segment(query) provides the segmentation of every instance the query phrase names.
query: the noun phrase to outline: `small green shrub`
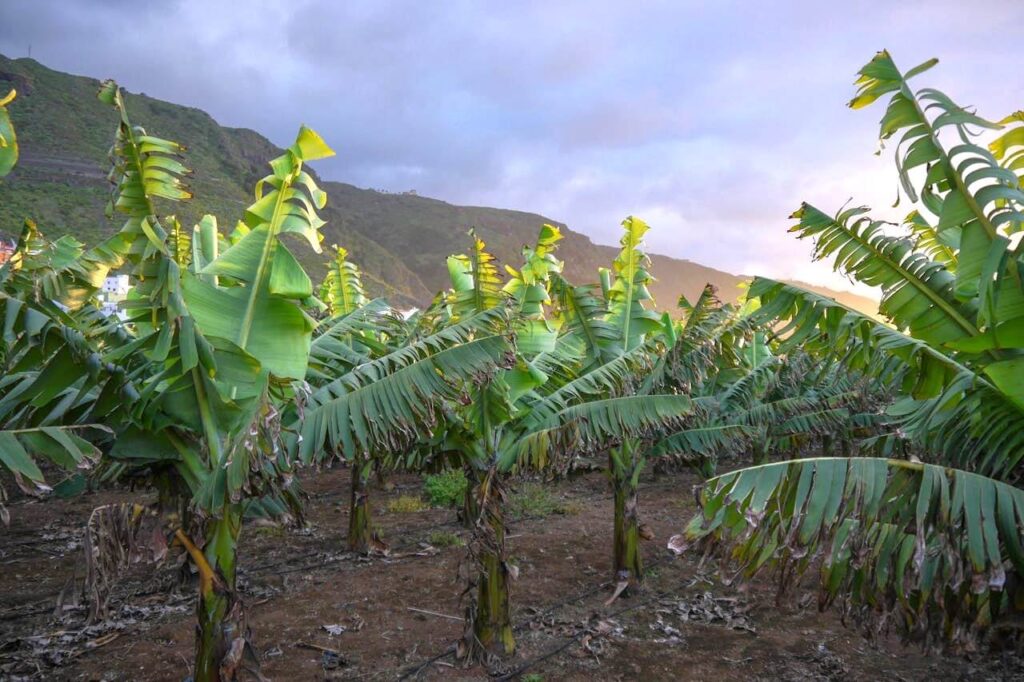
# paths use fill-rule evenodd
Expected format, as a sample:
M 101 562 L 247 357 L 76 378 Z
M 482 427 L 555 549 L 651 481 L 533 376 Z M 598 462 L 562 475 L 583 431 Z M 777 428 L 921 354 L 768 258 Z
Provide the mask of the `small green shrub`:
M 435 547 L 439 548 L 454 547 L 461 547 L 466 543 L 455 533 L 443 531 L 436 531 L 429 536 L 429 543 Z
M 544 682 L 545 677 L 544 679 L 543 675 L 536 673 L 531 673 L 525 675 L 521 677 L 522 682 Z
M 513 518 L 534 517 L 545 517 L 553 514 L 576 515 L 581 511 L 579 505 L 573 502 L 567 502 L 554 494 L 548 486 L 534 482 L 528 482 L 521 485 L 509 501 L 508 510 Z
M 420 512 L 429 508 L 429 505 L 417 496 L 407 495 L 403 495 L 399 497 L 388 501 L 386 507 L 389 512 L 404 513 Z
M 464 472 L 460 469 L 448 469 L 439 473 L 426 476 L 424 480 L 424 489 L 431 505 L 437 507 L 457 507 L 462 504 L 467 487 L 467 480 Z

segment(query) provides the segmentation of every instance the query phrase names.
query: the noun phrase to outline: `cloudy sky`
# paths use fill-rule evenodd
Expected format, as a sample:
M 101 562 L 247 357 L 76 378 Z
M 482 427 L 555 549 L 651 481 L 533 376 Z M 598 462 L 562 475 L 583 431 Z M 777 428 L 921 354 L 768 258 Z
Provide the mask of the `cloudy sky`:
M 875 129 L 882 107 L 854 112 L 846 108 L 855 71 L 883 47 L 906 69 L 934 55 L 943 61 L 921 79 L 995 119 L 1024 106 L 1024 86 L 1015 37 L 1024 24 L 1024 2 L 1017 0 L 841 2 L 684 2 L 343 2 L 304 0 L 251 2 L 110 0 L 4 0 L 0 5 L 0 52 L 12 57 L 31 55 L 52 68 L 101 78 L 113 77 L 131 90 L 204 109 L 223 124 L 253 128 L 285 146 L 301 122 L 316 128 L 340 154 L 317 167 L 324 176 L 366 187 L 416 191 L 455 203 L 514 208 L 544 213 L 606 244 L 616 240 L 620 218 L 633 213 L 651 222 L 650 249 L 735 272 L 793 277 L 832 285 L 843 284 L 825 265 L 808 264 L 809 247 L 786 234 L 787 216 L 804 198 L 830 211 L 852 197 L 895 217 L 908 209 L 889 209 L 897 190 L 890 156 L 875 157 Z

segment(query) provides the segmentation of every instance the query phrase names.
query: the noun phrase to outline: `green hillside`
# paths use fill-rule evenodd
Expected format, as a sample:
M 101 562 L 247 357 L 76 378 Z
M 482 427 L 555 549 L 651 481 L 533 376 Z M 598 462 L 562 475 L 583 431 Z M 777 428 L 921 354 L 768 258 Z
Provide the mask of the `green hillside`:
M 597 268 L 611 263 L 615 249 L 597 244 L 551 219 L 526 212 L 490 208 L 458 206 L 417 195 L 383 193 L 337 182 L 323 181 L 330 203 L 321 216 L 327 221 L 325 244 L 343 244 L 364 270 L 372 293 L 391 297 L 398 304 L 423 304 L 448 282 L 443 257 L 467 248 L 466 231 L 474 227 L 500 261 L 517 264 L 522 246 L 533 241 L 541 223 L 560 224 L 566 237 L 559 248 L 571 280 L 578 282 L 596 281 Z M 90 245 L 117 228 L 102 213 L 108 193 L 106 157 L 116 122 L 115 113 L 94 97 L 101 81 L 54 71 L 30 59 L 13 60 L 0 55 L 0 91 L 14 86 L 20 94 L 10 109 L 18 133 L 22 154 L 17 170 L 0 183 L 0 231 L 16 236 L 25 217 L 32 217 L 49 236 L 70 233 Z M 191 183 L 194 201 L 165 207 L 187 223 L 211 212 L 224 221 L 235 221 L 251 199 L 251 187 L 266 171 L 266 161 L 281 152 L 265 138 L 252 130 L 223 127 L 201 110 L 157 100 L 140 93 L 127 95 L 133 119 L 156 135 L 188 144 L 187 164 L 196 171 Z M 708 281 L 718 287 L 723 298 L 738 296 L 741 277 L 676 258 L 654 255 L 652 272 L 658 280 L 651 290 L 661 307 L 673 308 L 680 292 L 693 299 Z M 859 309 L 875 312 L 877 304 L 862 297 L 815 288 Z M 315 277 L 323 272 L 322 259 L 306 249 L 295 250 Z
M 4 182 L 0 206 L 0 230 L 16 235 L 25 217 L 32 217 L 48 235 L 70 233 L 90 245 L 119 227 L 103 216 L 110 185 L 106 182 L 107 156 L 116 124 L 116 113 L 95 98 L 101 81 L 57 72 L 29 59 L 12 60 L 0 55 L 0 89 L 17 88 L 19 95 L 11 110 L 22 153 L 18 167 Z M 205 213 L 213 213 L 223 221 L 237 220 L 251 200 L 252 187 L 268 170 L 266 162 L 281 151 L 257 132 L 220 126 L 204 111 L 129 93 L 128 98 L 134 121 L 156 134 L 188 145 L 187 165 L 196 172 L 190 183 L 195 198 L 190 202 L 164 206 L 186 222 L 193 222 Z M 352 229 L 346 229 L 329 209 L 323 217 L 332 223 L 328 243 L 344 244 L 373 274 L 387 272 L 392 287 L 380 287 L 376 293 L 398 294 L 400 299 L 422 301 L 430 296 L 419 280 L 401 261 Z M 307 249 L 296 250 L 313 272 L 323 272 L 321 259 Z

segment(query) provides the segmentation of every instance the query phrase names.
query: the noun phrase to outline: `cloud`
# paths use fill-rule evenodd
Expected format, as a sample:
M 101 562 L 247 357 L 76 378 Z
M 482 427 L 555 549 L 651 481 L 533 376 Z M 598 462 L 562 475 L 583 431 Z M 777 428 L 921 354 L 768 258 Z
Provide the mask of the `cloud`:
M 832 210 L 852 196 L 888 211 L 896 190 L 891 160 L 872 156 L 880 108 L 856 112 L 846 110 L 853 74 L 876 50 L 887 46 L 905 67 L 936 55 L 945 61 L 926 76 L 931 84 L 995 117 L 1019 107 L 1024 99 L 1013 42 L 991 38 L 1009 27 L 1024 25 L 1024 4 L 977 1 L 823 3 L 647 2 L 399 3 L 306 1 L 235 3 L 210 0 L 61 2 L 54 0 L 6 0 L 0 7 L 0 52 L 17 58 L 28 52 L 52 68 L 117 79 L 130 89 L 207 110 L 223 124 L 254 128 L 284 145 L 301 122 L 315 127 L 341 153 L 319 169 L 328 177 L 375 188 L 417 191 L 452 202 L 533 210 L 562 221 L 604 243 L 614 242 L 621 217 L 635 212 L 655 226 L 648 241 L 655 250 L 725 269 L 843 284 L 824 266 L 808 266 L 809 247 L 787 235 L 788 215 L 804 198 Z

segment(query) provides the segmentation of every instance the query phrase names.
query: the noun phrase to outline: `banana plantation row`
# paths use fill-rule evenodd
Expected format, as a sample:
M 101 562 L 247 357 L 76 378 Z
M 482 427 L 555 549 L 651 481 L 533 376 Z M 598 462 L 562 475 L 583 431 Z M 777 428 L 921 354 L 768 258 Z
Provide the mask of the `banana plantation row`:
M 255 199 L 236 223 L 223 227 L 213 215 L 187 227 L 173 217 L 174 202 L 189 201 L 185 148 L 133 125 L 118 85 L 107 81 L 99 93 L 118 125 L 110 155 L 111 213 L 125 220 L 117 234 L 91 249 L 66 236 L 51 242 L 27 219 L 14 257 L 1 268 L 0 463 L 28 495 L 47 491 L 43 471 L 82 471 L 100 485 L 130 480 L 159 491 L 159 504 L 102 506 L 90 520 L 85 562 L 93 618 L 100 618 L 121 565 L 145 544 L 153 557 L 177 547 L 188 553 L 198 576 L 195 680 L 229 680 L 255 661 L 235 576 L 244 517 L 259 516 L 301 524 L 303 500 L 295 469 L 344 459 L 353 471 L 348 543 L 359 553 L 381 549 L 371 521 L 367 482 L 375 470 L 463 471 L 468 482 L 461 515 L 471 532 L 472 585 L 459 657 L 481 662 L 514 651 L 509 585 L 518 571 L 507 556 L 503 507 L 510 478 L 530 472 L 559 477 L 585 457 L 604 457 L 614 497 L 614 531 L 609 544 L 616 595 L 641 583 L 638 480 L 646 465 L 688 466 L 708 478 L 700 493 L 701 511 L 668 545 L 676 553 L 696 547 L 744 578 L 771 570 L 785 589 L 815 571 L 822 608 L 836 603 L 860 625 L 897 630 L 927 645 L 973 646 L 1002 617 L 1024 609 L 1024 491 L 1020 488 L 1024 438 L 1024 265 L 1018 233 L 1024 224 L 1024 114 L 991 123 L 932 89 L 911 90 L 908 80 L 934 65 L 934 60 L 902 73 L 884 51 L 861 70 L 853 109 L 887 98 L 879 137 L 895 140 L 900 192 L 916 207 L 898 227 L 851 207 L 832 215 L 805 203 L 794 215 L 796 233 L 850 277 L 881 289 L 880 320 L 790 284 L 756 278 L 740 304 L 722 303 L 709 285 L 695 302 L 681 297 L 674 314 L 654 312 L 642 220 L 626 218 L 618 257 L 590 283 L 568 282 L 557 254 L 560 230 L 546 224 L 516 266 L 499 269 L 483 242 L 471 234 L 467 252 L 447 258 L 451 285 L 425 309 L 405 317 L 381 299 L 369 299 L 344 248 L 332 247 L 327 277 L 316 289 L 292 250 L 321 252 L 324 194 L 304 165 L 334 153 L 316 133 L 304 127 L 255 188 Z M 131 277 L 123 316 L 101 314 L 95 295 L 112 271 Z M 5 106 L 17 106 L 13 92 L 0 105 L 0 174 L 17 162 L 17 143 Z

